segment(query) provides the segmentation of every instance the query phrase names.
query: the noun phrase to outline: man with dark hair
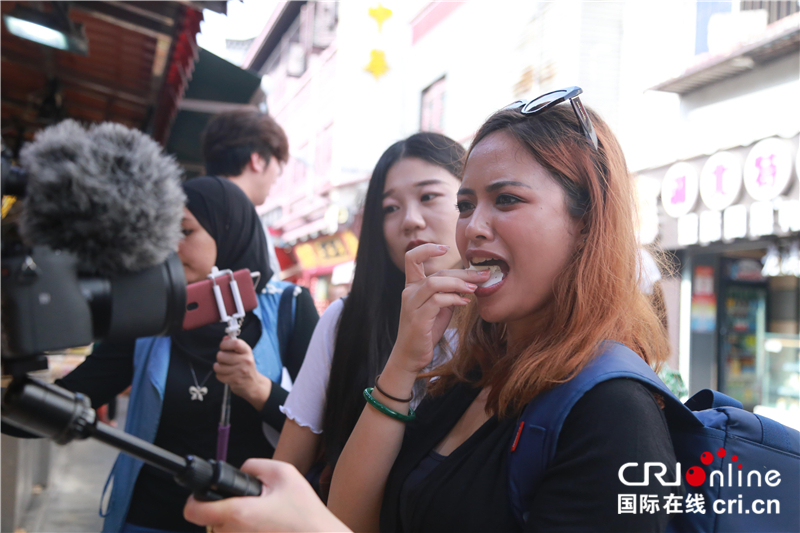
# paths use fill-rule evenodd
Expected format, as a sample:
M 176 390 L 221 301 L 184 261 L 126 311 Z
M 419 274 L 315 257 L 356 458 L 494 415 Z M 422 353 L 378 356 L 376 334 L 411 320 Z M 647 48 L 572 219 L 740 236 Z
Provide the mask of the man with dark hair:
M 288 138 L 281 127 L 271 116 L 255 111 L 233 111 L 218 114 L 210 120 L 202 135 L 202 151 L 207 174 L 221 176 L 229 179 L 242 189 L 256 207 L 264 203 L 272 186 L 280 174 L 283 166 L 289 159 Z M 265 225 L 270 265 L 276 276 L 281 272 L 268 229 Z
M 205 129 L 202 140 L 202 149 L 207 174 L 223 176 L 230 179 L 242 189 L 256 206 L 263 204 L 272 185 L 280 174 L 282 165 L 286 163 L 289 157 L 288 142 L 285 132 L 270 116 L 254 111 L 235 111 L 218 114 L 212 118 Z
M 269 115 L 255 111 L 232 111 L 218 114 L 211 118 L 202 134 L 201 147 L 207 175 L 225 177 L 241 189 L 255 206 L 262 206 L 289 157 L 288 139 L 282 127 Z M 297 286 L 293 291 L 295 324 L 288 340 L 289 349 L 295 348 L 292 338 L 300 335 L 298 331 L 314 330 L 318 317 L 312 298 L 307 288 Z M 269 266 L 273 273 L 271 280 L 280 280 L 281 270 L 267 225 L 262 222 L 267 246 Z M 281 387 L 288 390 L 299 367 L 293 368 L 297 358 L 291 358 L 291 363 L 284 365 Z M 277 443 L 278 434 L 265 425 L 264 430 L 273 446 Z M 303 349 L 303 357 L 299 357 L 300 364 L 305 354 Z

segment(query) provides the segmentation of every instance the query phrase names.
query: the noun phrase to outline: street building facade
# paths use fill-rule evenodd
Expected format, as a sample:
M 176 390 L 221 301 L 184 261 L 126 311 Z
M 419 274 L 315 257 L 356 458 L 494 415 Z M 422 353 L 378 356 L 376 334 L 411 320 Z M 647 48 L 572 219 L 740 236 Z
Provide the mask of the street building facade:
M 619 105 L 620 51 L 624 9 L 617 4 L 599 5 L 572 0 L 556 3 L 506 2 L 358 2 L 288 2 L 279 4 L 261 34 L 253 40 L 242 66 L 262 76 L 269 111 L 286 130 L 290 142 L 291 158 L 265 204 L 258 209 L 292 262 L 281 275 L 311 288 L 320 309 L 347 292 L 352 275 L 360 221 L 359 213 L 371 172 L 381 153 L 391 144 L 418 131 L 439 131 L 467 147 L 479 125 L 494 111 L 518 99 L 530 97 L 571 84 L 584 87 L 587 102 L 614 122 Z
M 691 394 L 704 388 L 714 388 L 741 401 L 744 407 L 794 427 L 800 426 L 800 251 L 800 190 L 798 152 L 800 125 L 800 19 L 796 2 L 697 2 L 693 19 L 695 54 L 681 73 L 653 85 L 650 89 L 678 96 L 678 107 L 670 141 L 652 150 L 652 167 L 636 168 L 642 202 L 641 238 L 644 244 L 654 243 L 673 254 L 673 274 L 664 281 L 672 337 L 676 338 L 680 370 Z
M 797 174 L 800 74 L 797 2 L 765 2 L 599 3 L 568 0 L 560 2 L 296 2 L 282 3 L 248 51 L 244 67 L 263 76 L 269 110 L 287 130 L 293 157 L 261 212 L 273 228 L 286 255 L 286 276 L 310 287 L 321 309 L 348 290 L 359 231 L 359 212 L 371 170 L 381 153 L 392 143 L 417 131 L 437 131 L 468 147 L 477 128 L 494 111 L 511 102 L 574 84 L 583 88 L 582 100 L 602 115 L 618 135 L 639 188 L 641 245 L 667 250 L 670 264 L 662 273 L 672 354 L 668 366 L 679 371 L 690 392 L 712 387 L 738 398 L 746 407 L 778 418 L 799 408 L 797 258 L 800 187 Z

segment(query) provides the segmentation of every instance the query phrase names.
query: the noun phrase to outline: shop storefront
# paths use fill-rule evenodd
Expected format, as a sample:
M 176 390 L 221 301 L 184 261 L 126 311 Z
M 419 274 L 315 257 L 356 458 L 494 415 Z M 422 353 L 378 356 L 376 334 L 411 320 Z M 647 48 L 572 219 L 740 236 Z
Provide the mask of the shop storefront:
M 674 252 L 679 262 L 678 291 L 679 312 L 672 315 L 679 321 L 680 367 L 692 393 L 709 386 L 740 400 L 744 407 L 795 427 L 800 427 L 800 241 L 800 176 L 799 136 L 789 138 L 771 137 L 747 146 L 737 147 L 640 173 L 641 190 L 650 192 L 650 206 L 658 205 L 658 209 L 645 210 L 642 227 L 663 249 Z
M 293 251 L 300 267 L 297 283 L 308 287 L 314 299 L 320 314 L 332 302 L 348 293 L 352 279 L 353 266 L 358 245 L 358 240 L 352 231 L 347 230 L 328 236 L 321 237 L 294 245 Z

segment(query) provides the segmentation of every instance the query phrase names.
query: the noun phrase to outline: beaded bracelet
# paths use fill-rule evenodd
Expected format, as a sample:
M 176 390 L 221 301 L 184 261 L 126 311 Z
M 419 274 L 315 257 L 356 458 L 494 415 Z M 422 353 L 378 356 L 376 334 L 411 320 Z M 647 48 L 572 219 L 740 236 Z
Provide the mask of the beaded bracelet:
M 382 395 L 388 398 L 397 402 L 404 403 L 410 403 L 414 397 L 413 392 L 407 399 L 403 399 L 395 397 L 385 392 L 380 386 L 378 382 L 381 374 L 377 374 L 379 375 L 375 379 L 375 387 L 373 387 L 379 391 Z
M 364 390 L 363 395 L 367 402 L 380 412 L 390 417 L 403 422 L 408 422 L 413 420 L 416 418 L 416 414 L 413 409 L 409 408 L 409 414 L 405 415 L 395 411 L 384 405 L 372 396 L 373 387 L 369 387 Z

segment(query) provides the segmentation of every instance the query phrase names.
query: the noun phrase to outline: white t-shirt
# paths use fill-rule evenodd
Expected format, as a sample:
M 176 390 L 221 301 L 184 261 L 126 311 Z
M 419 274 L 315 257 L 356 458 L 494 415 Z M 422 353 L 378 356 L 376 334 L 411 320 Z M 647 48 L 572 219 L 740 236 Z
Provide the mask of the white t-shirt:
M 316 434 L 321 434 L 328 385 L 335 345 L 339 319 L 344 306 L 344 299 L 339 299 L 331 304 L 321 316 L 312 335 L 305 358 L 288 398 L 280 409 L 286 416 L 302 427 L 306 427 Z M 430 368 L 440 365 L 451 356 L 437 346 L 434 351 L 434 358 Z M 445 335 L 453 351 L 457 337 L 455 329 L 448 329 Z M 410 406 L 415 409 L 422 398 L 415 397 Z

